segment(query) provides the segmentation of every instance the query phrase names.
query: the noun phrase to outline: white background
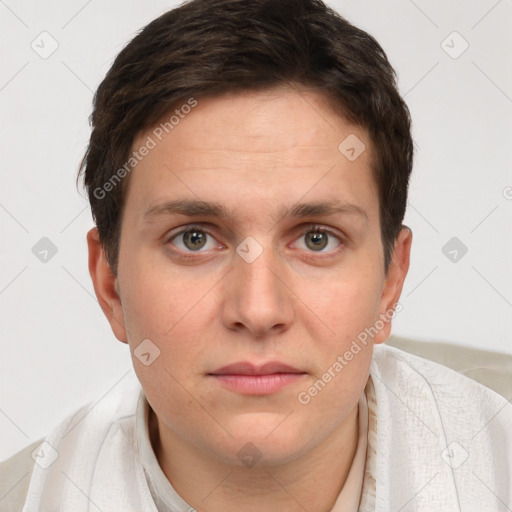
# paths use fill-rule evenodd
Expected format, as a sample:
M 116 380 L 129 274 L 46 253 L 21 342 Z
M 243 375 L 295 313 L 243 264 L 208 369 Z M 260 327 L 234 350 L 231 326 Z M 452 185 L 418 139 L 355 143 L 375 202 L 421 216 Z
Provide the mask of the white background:
M 119 51 L 146 23 L 174 6 L 176 2 L 123 0 L 109 1 L 58 0 L 44 2 L 7 0 L 0 2 L 1 63 L 0 88 L 1 125 L 0 210 L 1 263 L 0 268 L 1 355 L 0 360 L 0 461 L 48 433 L 57 423 L 86 402 L 101 397 L 132 368 L 128 347 L 115 339 L 96 300 L 87 267 L 86 231 L 94 224 L 83 192 L 81 196 L 74 187 L 77 170 L 88 140 L 92 96 Z M 371 1 L 353 0 L 328 3 L 353 23 L 372 34 L 383 47 L 398 74 L 400 90 L 412 112 L 414 141 L 417 149 L 405 222 L 414 232 L 411 266 L 402 297 L 403 311 L 395 318 L 393 333 L 422 340 L 439 340 L 511 353 L 512 271 L 511 211 L 512 171 L 512 80 L 511 51 L 512 1 Z M 44 60 L 30 46 L 46 30 L 58 43 L 57 51 Z M 454 235 L 468 247 L 468 253 L 455 264 L 444 255 L 441 249 Z M 44 236 L 56 245 L 58 253 L 45 264 L 35 257 L 31 248 Z M 443 39 L 457 52 L 462 41 L 449 35 L 456 30 L 470 46 L 455 60 L 441 46 Z

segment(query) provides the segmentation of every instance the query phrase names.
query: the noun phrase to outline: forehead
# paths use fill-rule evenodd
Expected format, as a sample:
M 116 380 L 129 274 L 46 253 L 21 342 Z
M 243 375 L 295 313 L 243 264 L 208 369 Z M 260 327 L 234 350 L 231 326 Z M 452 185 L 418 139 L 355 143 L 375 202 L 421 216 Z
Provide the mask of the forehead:
M 125 205 L 129 203 L 140 212 L 166 198 L 193 198 L 199 200 L 229 203 L 259 200 L 260 206 L 265 198 L 279 210 L 306 195 L 309 201 L 335 197 L 371 210 L 371 204 L 377 197 L 371 169 L 372 149 L 366 130 L 349 123 L 330 108 L 322 95 L 312 91 L 278 88 L 259 92 L 248 92 L 198 99 L 195 108 L 180 110 L 179 104 L 176 108 L 173 123 L 168 122 L 173 114 L 164 116 L 158 125 L 138 135 L 131 150 L 135 151 L 149 142 L 152 147 L 133 169 Z M 361 144 L 354 149 L 362 152 L 353 160 L 343 153 L 347 141 L 354 146 L 354 142 Z M 226 195 L 232 191 L 237 194 Z
M 298 89 L 286 85 L 260 91 L 246 91 L 234 93 L 226 93 L 211 97 L 197 98 L 195 107 L 185 110 L 187 100 L 176 104 L 171 112 L 163 116 L 160 122 L 152 129 L 140 134 L 133 144 L 134 148 L 143 141 L 145 135 L 157 131 L 157 142 L 162 142 L 161 138 L 180 144 L 180 149 L 194 148 L 194 150 L 241 149 L 245 151 L 282 152 L 300 146 L 304 152 L 310 145 L 312 151 L 322 145 L 336 149 L 341 141 L 350 134 L 355 134 L 369 143 L 366 130 L 349 122 L 333 111 L 325 96 L 314 90 Z M 190 132 L 194 132 L 194 137 L 190 138 Z

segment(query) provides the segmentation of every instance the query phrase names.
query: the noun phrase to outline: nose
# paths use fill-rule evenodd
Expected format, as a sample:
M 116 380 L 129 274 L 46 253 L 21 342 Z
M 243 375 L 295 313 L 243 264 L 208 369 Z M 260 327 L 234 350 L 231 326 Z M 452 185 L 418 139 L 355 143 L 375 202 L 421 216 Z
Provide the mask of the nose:
M 274 336 L 288 329 L 293 321 L 294 313 L 293 303 L 294 295 L 289 283 L 287 283 L 285 264 L 274 252 L 270 247 L 265 247 L 261 253 L 253 260 L 243 257 L 244 252 L 234 253 L 233 258 L 233 270 L 226 275 L 225 292 L 222 313 L 224 325 L 231 330 L 246 331 L 254 338 L 260 339 Z

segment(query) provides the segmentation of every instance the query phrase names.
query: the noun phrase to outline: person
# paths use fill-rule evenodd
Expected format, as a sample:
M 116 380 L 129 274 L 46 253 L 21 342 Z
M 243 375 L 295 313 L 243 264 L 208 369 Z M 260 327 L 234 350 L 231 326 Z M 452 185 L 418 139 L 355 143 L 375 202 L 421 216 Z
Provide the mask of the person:
M 394 315 L 401 313 L 400 295 L 409 266 L 412 232 L 403 222 L 414 150 L 409 110 L 397 90 L 395 73 L 378 41 L 318 0 L 192 0 L 172 9 L 148 24 L 119 54 L 95 94 L 90 142 L 80 167 L 96 226 L 88 232 L 89 269 L 98 301 L 116 338 L 129 346 L 134 369 L 99 401 L 85 405 L 61 422 L 26 459 L 30 480 L 25 493 L 17 499 L 24 512 L 59 510 L 148 511 L 413 511 L 497 510 L 512 504 L 512 411 L 504 397 L 449 368 L 386 345 Z

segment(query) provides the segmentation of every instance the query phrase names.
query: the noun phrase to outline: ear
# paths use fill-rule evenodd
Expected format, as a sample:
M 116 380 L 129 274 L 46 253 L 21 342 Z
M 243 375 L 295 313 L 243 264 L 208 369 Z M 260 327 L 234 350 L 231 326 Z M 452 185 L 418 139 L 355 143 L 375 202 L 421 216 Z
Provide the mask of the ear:
M 87 234 L 87 239 L 89 258 L 88 260 L 89 272 L 91 276 L 96 296 L 101 307 L 110 324 L 112 330 L 117 339 L 122 342 L 128 343 L 123 311 L 121 301 L 118 294 L 117 279 L 114 275 L 104 253 L 103 247 L 100 241 L 98 229 L 94 226 Z
M 392 311 L 400 312 L 402 306 L 396 307 L 400 297 L 405 279 L 409 268 L 411 244 L 412 244 L 412 230 L 403 224 L 401 231 L 395 241 L 393 253 L 384 284 L 380 301 L 379 310 L 380 318 L 384 322 L 384 327 L 378 331 L 374 338 L 374 344 L 383 343 L 389 338 L 391 330 L 392 321 L 390 315 Z

